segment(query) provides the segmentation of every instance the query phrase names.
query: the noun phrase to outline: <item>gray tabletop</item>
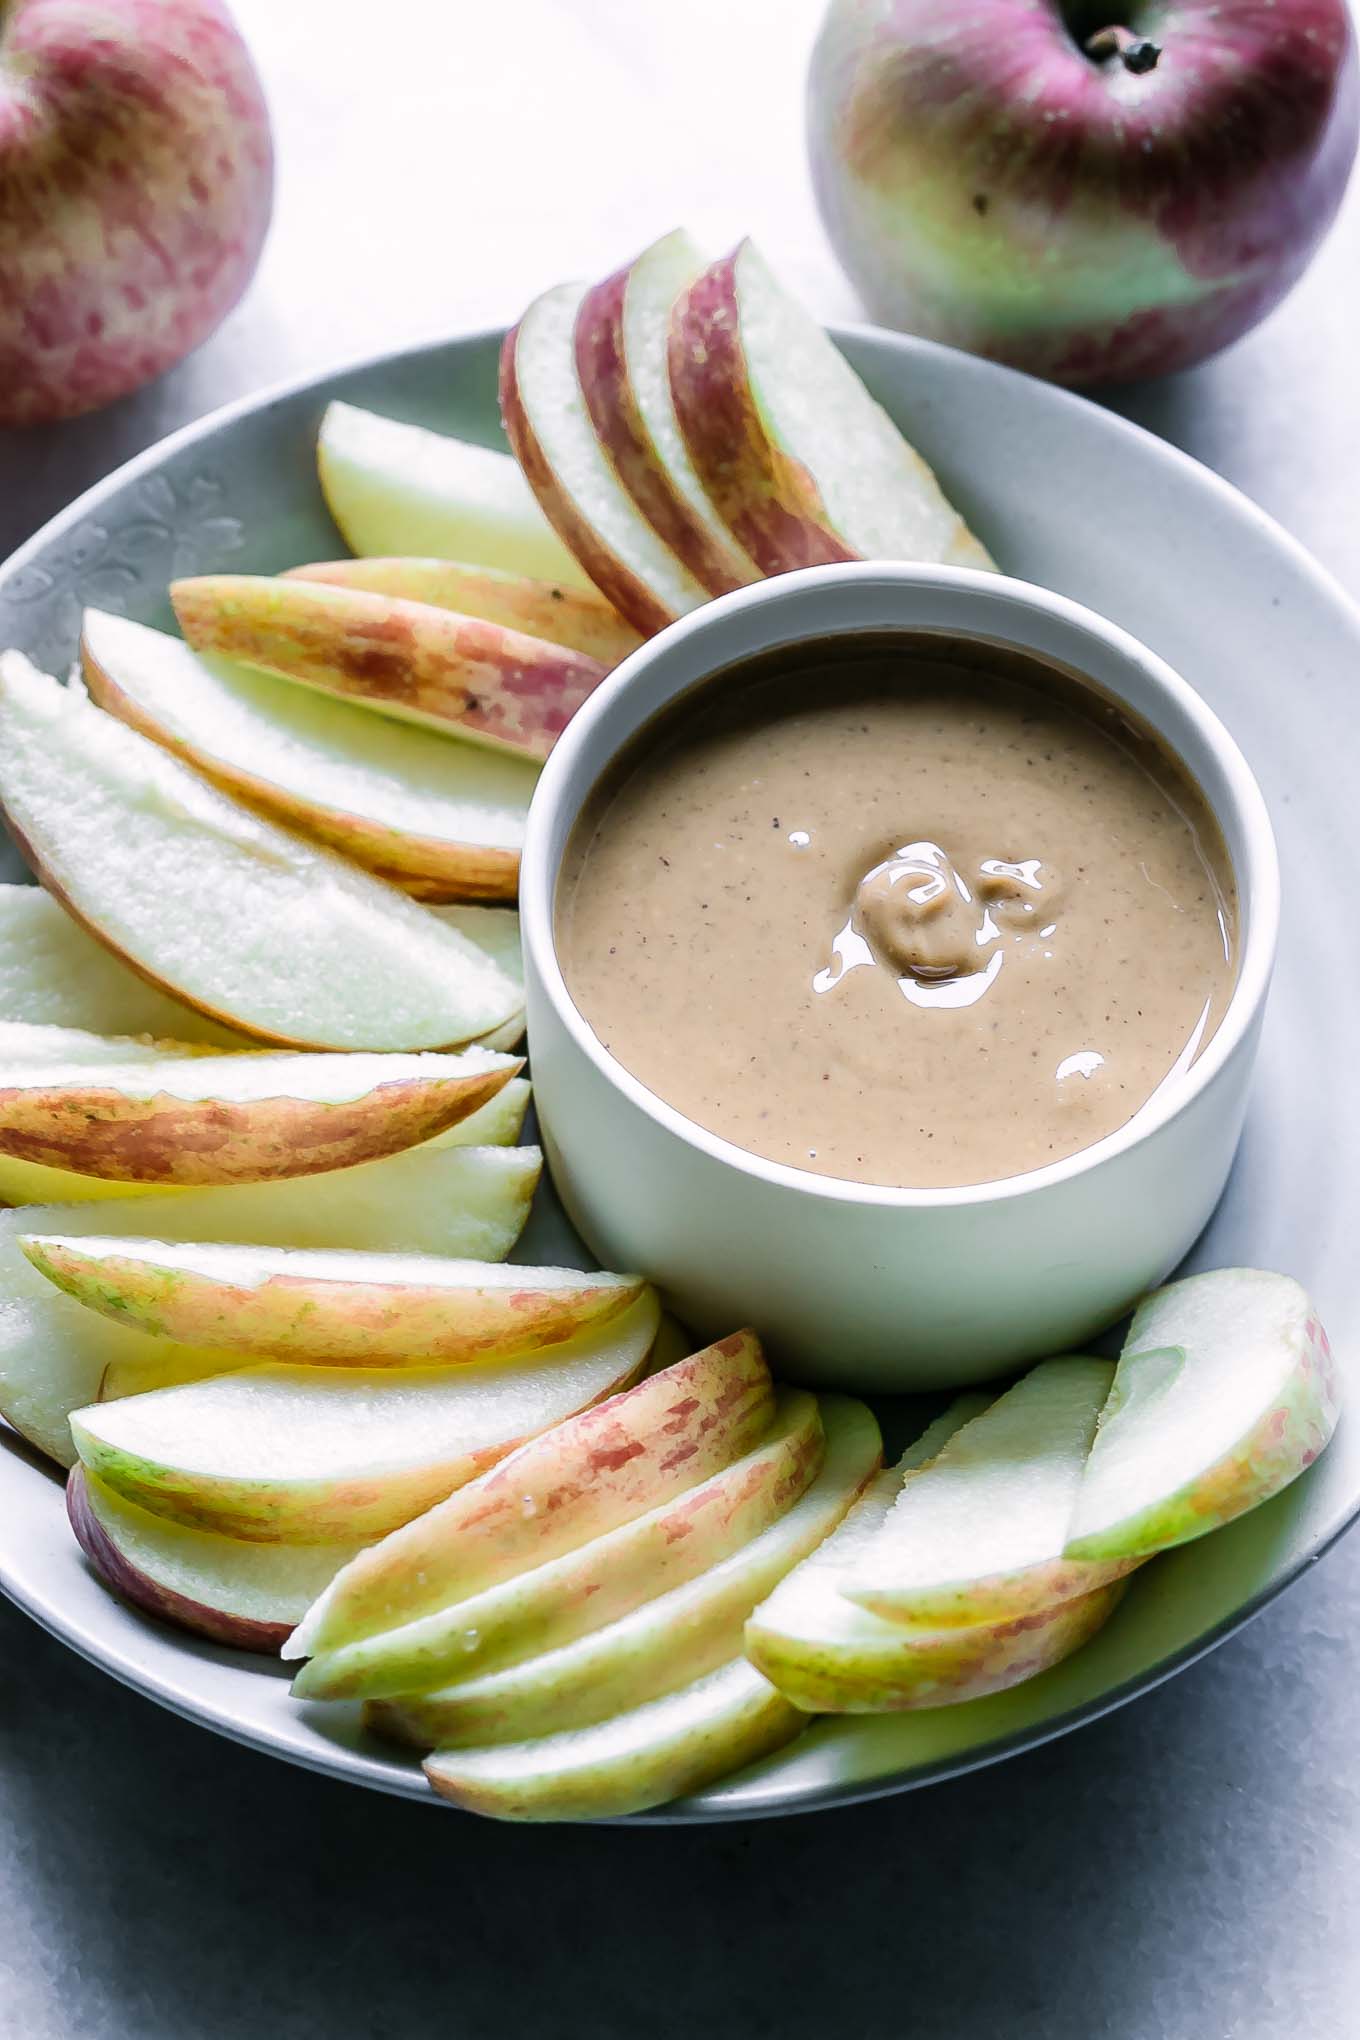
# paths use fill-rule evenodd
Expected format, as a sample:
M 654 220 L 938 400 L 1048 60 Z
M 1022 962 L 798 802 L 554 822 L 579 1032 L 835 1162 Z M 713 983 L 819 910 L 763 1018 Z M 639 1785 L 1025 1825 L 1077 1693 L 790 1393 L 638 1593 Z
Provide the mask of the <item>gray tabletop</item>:
M 28 2040 L 478 2036 L 683 2036 L 947 2040 L 1353 2040 L 1360 2028 L 1360 1539 L 1352 1538 L 1211 1659 L 1146 1699 L 1062 1742 L 954 1784 L 844 1812 L 759 1826 L 681 1831 L 512 1830 L 330 1784 L 228 1745 L 127 1693 L 0 1603 L 0 2034 Z M 507 319 L 551 280 L 601 271 L 681 221 L 714 246 L 752 230 L 825 316 L 856 314 L 813 217 L 800 154 L 801 73 L 820 0 L 505 0 L 483 8 L 468 0 L 236 0 L 273 100 L 282 159 L 277 225 L 254 292 L 206 349 L 163 383 L 101 416 L 26 437 L 0 435 L 0 556 L 87 484 L 182 422 L 262 384 L 407 341 Z M 1262 503 L 1360 595 L 1360 414 L 1355 371 L 1360 265 L 1360 185 L 1322 259 L 1285 309 L 1221 362 L 1120 399 L 1120 408 L 1203 459 Z

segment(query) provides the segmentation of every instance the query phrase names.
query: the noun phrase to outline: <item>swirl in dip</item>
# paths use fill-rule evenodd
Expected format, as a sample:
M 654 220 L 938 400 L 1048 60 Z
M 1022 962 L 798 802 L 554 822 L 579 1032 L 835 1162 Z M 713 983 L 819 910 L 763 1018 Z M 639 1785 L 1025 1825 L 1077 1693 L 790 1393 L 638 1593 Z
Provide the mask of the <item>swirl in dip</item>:
M 1006 647 L 923 632 L 845 637 L 780 650 L 713 676 L 647 726 L 595 787 L 569 842 L 556 897 L 556 942 L 571 998 L 606 1048 L 648 1088 L 699 1125 L 762 1157 L 828 1176 L 887 1186 L 962 1186 L 1008 1177 L 1080 1151 L 1128 1122 L 1211 1039 L 1233 991 L 1237 903 L 1228 853 L 1201 791 L 1157 736 L 1077 675 Z

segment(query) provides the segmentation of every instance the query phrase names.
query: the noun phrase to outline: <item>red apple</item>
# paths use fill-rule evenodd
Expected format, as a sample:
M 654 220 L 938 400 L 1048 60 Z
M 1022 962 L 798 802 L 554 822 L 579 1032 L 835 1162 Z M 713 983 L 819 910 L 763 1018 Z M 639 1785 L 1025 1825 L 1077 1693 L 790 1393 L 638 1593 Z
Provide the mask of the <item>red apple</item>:
M 33 424 L 90 410 L 134 390 L 181 359 L 212 332 L 241 295 L 256 267 L 273 203 L 269 118 L 255 70 L 230 17 L 218 0 L 14 0 L 0 9 L 0 425 Z
M 842 261 L 875 318 L 1071 384 L 1111 383 L 1184 368 L 1222 348 L 1258 322 L 1298 280 L 1335 214 L 1356 149 L 1358 104 L 1355 47 L 1345 0 L 1126 0 L 900 0 L 833 0 L 813 58 L 808 97 L 810 157 L 822 215 Z

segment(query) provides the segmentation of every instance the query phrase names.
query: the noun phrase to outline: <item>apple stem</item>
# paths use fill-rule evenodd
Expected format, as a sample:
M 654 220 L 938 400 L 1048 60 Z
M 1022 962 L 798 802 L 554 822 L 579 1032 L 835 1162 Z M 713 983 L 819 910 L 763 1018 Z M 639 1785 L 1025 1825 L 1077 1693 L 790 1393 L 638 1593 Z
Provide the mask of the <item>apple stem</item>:
M 1143 74 L 1155 68 L 1162 54 L 1160 46 L 1122 26 L 1109 26 L 1090 36 L 1083 45 L 1084 53 L 1093 60 L 1101 61 L 1117 55 L 1127 70 L 1135 74 Z

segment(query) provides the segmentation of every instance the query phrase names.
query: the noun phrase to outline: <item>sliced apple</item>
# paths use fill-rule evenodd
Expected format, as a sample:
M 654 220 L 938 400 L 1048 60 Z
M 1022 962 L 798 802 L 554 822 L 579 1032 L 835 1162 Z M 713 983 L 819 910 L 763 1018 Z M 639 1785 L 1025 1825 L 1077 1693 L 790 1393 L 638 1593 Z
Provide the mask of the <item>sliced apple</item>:
M 293 1690 L 301 1697 L 336 1699 L 409 1693 L 502 1669 L 594 1630 L 718 1562 L 779 1519 L 816 1476 L 824 1455 L 824 1438 L 816 1398 L 804 1391 L 786 1391 L 779 1396 L 770 1429 L 743 1457 L 653 1509 L 553 1560 L 427 1616 L 314 1658 L 299 1673 Z
M 297 1367 L 271 1363 L 85 1408 L 71 1416 L 72 1435 L 83 1463 L 117 1492 L 159 1516 L 246 1540 L 314 1543 L 379 1536 L 432 1506 L 525 1440 L 623 1387 L 644 1363 L 660 1311 L 650 1291 L 622 1316 L 555 1349 L 552 1357 L 455 1368 L 378 1369 Z
M 652 634 L 708 598 L 706 590 L 647 521 L 620 480 L 593 427 L 578 380 L 573 335 L 586 287 L 567 283 L 539 297 L 505 340 L 501 360 L 500 393 L 503 420 L 514 452 L 547 517 L 601 593 L 643 636 Z
M 679 1361 L 546 1435 L 532 1440 L 490 1472 L 356 1560 L 309 1613 L 283 1652 L 290 1659 L 342 1649 L 394 1626 L 411 1623 L 559 1557 L 693 1487 L 749 1450 L 769 1427 L 775 1392 L 755 1334 L 743 1330 Z
M 352 864 L 253 815 L 151 742 L 32 667 L 19 653 L 0 654 L 0 798 L 18 847 L 46 886 L 100 939 L 144 975 L 216 1017 L 286 1046 L 412 1050 L 457 1045 L 498 1026 L 519 1008 L 519 993 L 504 972 L 455 929 Z
M 67 1515 L 81 1547 L 109 1588 L 132 1604 L 183 1629 L 229 1646 L 274 1654 L 308 1604 L 360 1548 L 355 1543 L 292 1545 L 250 1543 L 171 1523 L 131 1504 L 79 1466 L 72 1470 L 66 1490 Z
M 546 520 L 514 460 L 504 453 L 334 401 L 323 415 L 317 446 L 318 475 L 329 509 L 349 545 L 359 555 L 427 554 L 583 586 L 586 577 Z
M 219 1024 L 145 981 L 83 928 L 47 891 L 34 884 L 0 884 L 0 1013 L 15 1022 L 74 1027 L 112 1035 L 140 1035 L 229 1048 L 258 1047 L 258 1041 Z
M 705 259 L 686 233 L 674 232 L 651 246 L 639 257 L 584 294 L 575 324 L 576 365 L 584 401 L 601 445 L 642 516 L 709 593 L 718 595 L 761 578 L 761 568 L 740 548 L 704 493 L 681 434 L 670 389 L 668 351 L 672 307 L 704 271 Z
M 852 1604 L 841 1590 L 887 1520 L 906 1481 L 933 1459 L 951 1437 L 989 1405 L 986 1396 L 965 1396 L 953 1403 L 892 1469 L 876 1478 L 839 1527 L 778 1585 L 746 1623 L 744 1643 L 748 1658 L 796 1705 L 808 1712 L 879 1712 L 945 1705 L 1000 1691 L 1048 1668 L 1084 1643 L 1111 1613 L 1124 1588 L 1118 1582 L 1003 1623 L 929 1630 L 890 1621 Z
M 467 1810 L 506 1820 L 579 1820 L 623 1817 L 699 1789 L 793 1740 L 807 1722 L 745 1659 L 738 1659 L 682 1688 L 590 1727 L 525 1742 L 470 1749 L 440 1750 L 425 1760 L 424 1770 L 436 1793 Z
M 991 560 L 947 500 L 934 475 L 871 396 L 819 323 L 782 288 L 755 247 L 747 240 L 694 281 L 674 308 L 670 342 L 670 383 L 681 431 L 701 486 L 736 539 L 767 574 L 864 558 L 989 567 Z
M 522 761 L 541 763 L 571 717 L 604 676 L 606 668 L 567 647 L 425 604 L 355 588 L 267 576 L 217 575 L 175 582 L 169 591 L 184 635 L 195 650 L 241 660 L 278 677 Z
M 1233 1268 L 1186 1278 L 1148 1296 L 1134 1316 L 1079 1490 L 1066 1555 L 1076 1563 L 1140 1559 L 1208 1532 L 1277 1494 L 1315 1460 L 1331 1439 L 1340 1410 L 1341 1385 L 1324 1330 L 1304 1290 L 1288 1276 Z
M 22 1235 L 19 1244 L 32 1264 L 75 1300 L 122 1324 L 191 1344 L 321 1364 L 463 1363 L 542 1351 L 621 1314 L 644 1290 L 642 1277 L 408 1255 L 157 1241 L 153 1239 Z
M 84 1206 L 24 1208 L 0 1213 L 0 1296 L 50 1298 L 51 1286 L 26 1260 L 18 1244 L 22 1235 L 36 1232 L 72 1236 L 131 1235 L 183 1242 L 206 1240 L 245 1246 L 295 1245 L 301 1249 L 351 1248 L 370 1253 L 411 1252 L 487 1261 L 504 1260 L 524 1226 L 542 1167 L 538 1148 L 428 1146 L 375 1162 L 314 1177 L 187 1190 L 126 1201 L 108 1200 Z
M 292 684 L 234 660 L 196 654 L 183 640 L 119 617 L 88 609 L 83 622 L 82 657 L 86 686 L 100 707 L 273 817 L 340 851 L 419 898 L 511 899 L 515 892 L 527 809 L 537 777 L 536 765 L 477 746 L 452 744 Z
M 182 1186 L 255 1182 L 320 1173 L 378 1159 L 427 1141 L 489 1100 L 523 1066 L 517 1059 L 474 1048 L 457 1055 L 304 1054 L 294 1052 L 222 1055 L 169 1043 L 160 1054 L 143 1045 L 66 1029 L 33 1030 L 0 1021 L 0 1150 L 26 1162 L 120 1181 Z M 49 1037 L 41 1061 L 24 1047 L 36 1031 Z
M 890 1619 L 937 1627 L 1009 1621 L 1102 1586 L 1131 1568 L 1132 1561 L 1084 1562 L 1063 1557 L 1076 1496 L 1114 1370 L 1109 1362 L 1072 1356 L 1043 1362 L 946 1441 L 930 1463 L 904 1483 L 893 1509 L 840 1588 L 853 1602 Z
M 730 1556 L 613 1622 L 575 1641 L 492 1675 L 458 1682 L 430 1693 L 369 1702 L 367 1719 L 379 1733 L 424 1748 L 512 1741 L 585 1726 L 641 1704 L 721 1666 L 741 1652 L 744 1620 L 785 1574 L 832 1532 L 880 1463 L 881 1444 L 877 1424 L 864 1404 L 831 1395 L 821 1400 L 827 1454 L 816 1480 L 777 1521 Z
M 596 590 L 437 558 L 379 557 L 310 563 L 287 570 L 283 578 L 323 582 L 426 603 L 571 648 L 612 669 L 644 641 Z

